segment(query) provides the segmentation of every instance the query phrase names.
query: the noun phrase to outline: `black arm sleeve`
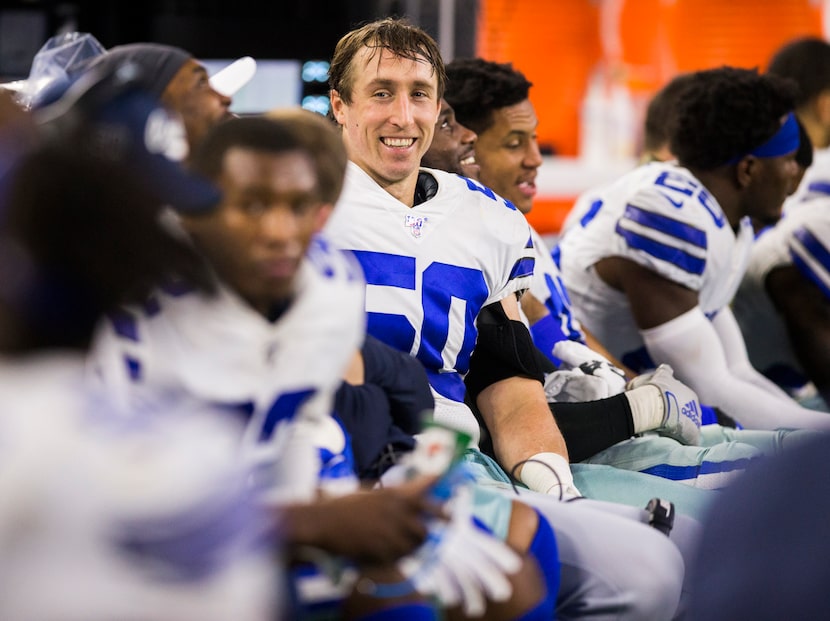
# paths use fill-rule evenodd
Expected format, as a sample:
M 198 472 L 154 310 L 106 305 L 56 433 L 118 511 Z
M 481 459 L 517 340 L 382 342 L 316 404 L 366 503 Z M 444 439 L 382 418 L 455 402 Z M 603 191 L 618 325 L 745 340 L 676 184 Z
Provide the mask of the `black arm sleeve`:
M 478 337 L 470 362 L 470 367 L 465 379 L 465 383 L 469 400 L 475 402 L 479 394 L 487 387 L 501 380 L 517 376 L 528 377 L 543 382 L 545 373 L 552 372 L 556 368 L 534 345 L 529 331 L 523 323 L 508 318 L 501 304 L 497 302 L 484 307 L 477 318 Z
M 533 344 L 529 331 L 521 322 L 510 320 L 499 302 L 484 308 L 478 318 L 479 335 L 465 382 L 467 390 L 466 401 L 473 411 L 483 431 L 480 446 L 481 450 L 493 457 L 492 443 L 487 433 L 486 426 L 476 404 L 478 394 L 488 386 L 500 380 L 515 376 L 522 376 L 544 381 L 544 374 L 555 371 L 555 367 Z M 584 460 L 600 451 L 634 435 L 634 426 L 628 399 L 621 394 L 601 400 L 577 403 L 549 403 L 549 407 L 562 433 L 572 462 Z
M 548 403 L 551 411 L 564 438 L 571 461 L 577 462 L 584 460 L 601 451 L 621 441 L 626 440 L 634 435 L 634 425 L 629 402 L 623 393 L 601 400 L 576 403 Z

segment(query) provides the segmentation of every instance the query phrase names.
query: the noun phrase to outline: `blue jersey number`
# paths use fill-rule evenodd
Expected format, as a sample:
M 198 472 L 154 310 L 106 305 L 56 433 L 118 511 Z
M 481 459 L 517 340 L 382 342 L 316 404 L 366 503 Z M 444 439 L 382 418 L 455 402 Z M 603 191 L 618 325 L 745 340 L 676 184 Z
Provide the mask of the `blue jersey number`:
M 655 181 L 656 185 L 671 191 L 671 193 L 660 192 L 673 206 L 679 209 L 683 206 L 686 197 L 696 196 L 698 202 L 710 215 L 718 228 L 722 228 L 726 222 L 725 217 L 721 210 L 717 208 L 710 194 L 698 183 L 686 177 L 670 171 L 665 171 L 659 175 Z
M 422 272 L 421 295 L 423 314 L 420 343 L 416 356 L 427 369 L 437 370 L 444 367 L 443 355 L 450 332 L 450 312 L 453 298 L 464 301 L 466 305 L 464 312 L 464 336 L 457 352 L 446 352 L 455 355 L 454 368 L 462 374 L 468 370 L 470 356 L 474 347 L 477 333 L 474 322 L 489 293 L 483 274 L 480 270 L 433 262 Z M 367 284 L 416 290 L 416 258 L 369 251 L 354 251 L 363 269 Z M 411 352 L 414 344 L 417 328 L 403 315 L 368 311 L 368 329 L 369 333 L 402 351 Z
M 275 429 L 281 421 L 294 419 L 299 410 L 317 391 L 313 388 L 309 388 L 280 394 L 272 403 L 263 417 L 257 438 L 258 442 L 268 442 L 272 437 Z M 238 415 L 249 425 L 255 417 L 256 405 L 252 400 L 240 403 L 226 404 L 216 404 L 216 406 Z
M 547 287 L 550 293 L 550 297 L 545 301 L 545 305 L 548 309 L 552 317 L 558 322 L 563 337 L 570 340 L 574 340 L 582 342 L 584 339 L 580 331 L 573 326 L 573 317 L 571 311 L 571 303 L 561 277 L 546 273 L 544 276 Z
M 493 191 L 489 188 L 480 184 L 475 181 L 468 178 L 464 177 L 469 190 L 480 192 L 492 200 L 498 201 L 498 198 Z M 505 206 L 513 210 L 517 208 L 509 201 L 502 198 L 502 201 Z

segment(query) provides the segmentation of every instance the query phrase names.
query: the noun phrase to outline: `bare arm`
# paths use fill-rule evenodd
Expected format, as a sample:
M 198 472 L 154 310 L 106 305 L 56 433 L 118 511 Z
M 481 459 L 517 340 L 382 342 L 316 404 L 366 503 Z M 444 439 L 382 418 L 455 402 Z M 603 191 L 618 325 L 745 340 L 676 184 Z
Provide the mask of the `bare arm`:
M 696 292 L 671 281 L 632 261 L 621 257 L 609 257 L 598 262 L 595 267 L 600 277 L 608 284 L 614 288 L 625 293 L 628 299 L 634 319 L 640 329 L 648 329 L 665 323 L 683 314 L 698 305 L 698 296 Z
M 768 275 L 765 283 L 766 289 L 776 308 L 784 318 L 793 350 L 806 373 L 816 386 L 825 400 L 830 399 L 830 302 L 815 284 L 806 279 L 794 265 L 776 268 Z
M 426 491 L 435 481 L 435 477 L 423 477 L 399 486 L 350 494 L 346 496 L 323 498 L 311 503 L 292 505 L 281 509 L 279 534 L 290 547 L 312 546 L 359 561 L 368 562 L 391 562 L 411 552 L 423 542 L 427 534 L 426 517 L 441 515 L 441 508 L 428 500 Z
M 520 462 L 538 453 L 545 452 L 555 453 L 567 459 L 567 449 L 561 433 L 548 407 L 543 387 L 538 381 L 525 377 L 515 376 L 497 382 L 487 387 L 478 395 L 477 404 L 493 439 L 494 448 L 498 461 L 508 470 Z M 509 296 L 502 301 L 502 305 L 509 319 L 519 321 L 518 303 L 514 296 Z M 522 472 L 518 469 L 513 474 L 518 476 Z
M 532 326 L 551 314 L 547 306 L 532 294 L 528 290 L 522 295 L 521 302 L 521 309 L 527 319 L 530 326 Z M 627 368 L 608 351 L 584 326 L 580 326 L 580 329 L 585 338 L 586 345 L 591 349 L 604 357 L 615 366 L 623 370 L 629 379 L 637 375 L 632 370 Z
M 778 397 L 735 373 L 729 362 L 746 356 L 745 350 L 727 352 L 721 336 L 699 307 L 696 293 L 666 279 L 631 261 L 621 258 L 605 259 L 597 265 L 598 271 L 612 286 L 616 286 L 628 296 L 634 318 L 642 334 L 650 355 L 657 362 L 671 365 L 677 377 L 698 393 L 701 401 L 722 408 L 747 428 L 774 429 L 782 427 L 816 429 L 830 429 L 830 421 L 826 415 L 802 408 L 787 396 Z M 734 347 L 744 348 L 739 333 L 730 345 Z
M 521 296 L 521 305 L 522 311 L 527 318 L 530 325 L 534 324 L 549 314 L 550 312 L 543 302 L 530 293 L 529 289 Z

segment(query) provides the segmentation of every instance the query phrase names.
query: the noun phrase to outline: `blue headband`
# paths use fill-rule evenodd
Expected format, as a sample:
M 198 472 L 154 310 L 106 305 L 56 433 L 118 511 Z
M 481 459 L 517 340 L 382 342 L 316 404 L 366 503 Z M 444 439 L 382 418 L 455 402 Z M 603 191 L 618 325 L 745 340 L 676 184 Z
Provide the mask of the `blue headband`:
M 764 158 L 778 157 L 796 151 L 799 147 L 800 143 L 799 126 L 794 113 L 790 112 L 787 116 L 785 121 L 777 132 L 764 143 L 752 150 L 744 154 L 732 158 L 726 163 L 733 164 L 738 162 L 747 155 Z

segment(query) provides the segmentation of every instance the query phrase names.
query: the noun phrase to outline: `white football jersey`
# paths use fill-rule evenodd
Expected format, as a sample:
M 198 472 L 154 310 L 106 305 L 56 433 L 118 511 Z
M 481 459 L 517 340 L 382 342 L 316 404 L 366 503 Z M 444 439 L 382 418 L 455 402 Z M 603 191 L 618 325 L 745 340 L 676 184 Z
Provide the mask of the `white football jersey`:
M 637 371 L 649 367 L 644 345 L 624 294 L 611 288 L 598 277 L 593 267 L 601 259 L 612 256 L 625 257 L 668 279 L 697 292 L 701 309 L 711 317 L 731 301 L 743 275 L 753 240 L 753 232 L 749 218 L 743 218 L 736 236 L 715 199 L 689 171 L 671 163 L 653 163 L 639 167 L 597 193 L 591 207 L 560 241 L 560 268 L 576 314 L 582 322 L 614 356 Z
M 531 232 L 535 251 L 535 260 L 534 273 L 529 291 L 538 300 L 545 304 L 552 317 L 556 320 L 563 339 L 584 342 L 584 336 L 581 330 L 581 325 L 573 315 L 571 302 L 559 269 L 550 250 L 545 242 L 535 229 L 531 228 Z
M 785 202 L 783 210 L 785 214 L 800 208 L 802 204 L 815 198 L 821 198 L 830 196 L 830 148 L 815 150 L 813 162 L 804 175 L 797 189 Z
M 743 334 L 750 360 L 755 368 L 781 382 L 792 380 L 792 387 L 799 387 L 806 379 L 789 342 L 786 326 L 766 292 L 765 283 L 768 274 L 776 267 L 795 264 L 802 274 L 818 286 L 830 300 L 830 196 L 811 200 L 789 213 L 773 227 L 764 231 L 753 247 L 747 271 L 733 303 L 733 311 Z
M 603 203 L 599 195 L 603 188 L 593 188 L 584 192 L 578 196 L 565 218 L 560 231 L 560 237 L 565 235 L 569 230 L 575 226 L 583 226 L 593 218 L 596 212 Z
M 64 356 L 0 362 L 0 592 L 0 618 L 21 621 L 108 621 L 114 619 L 142 619 L 148 621 L 190 621 L 194 619 L 265 621 L 274 615 L 275 590 L 280 583 L 271 552 L 259 540 L 266 524 L 251 501 L 239 463 L 230 420 L 203 412 L 188 411 L 186 416 L 148 416 L 129 422 L 113 417 L 108 401 L 83 391 L 83 361 Z
M 270 322 L 229 289 L 222 287 L 214 298 L 193 292 L 160 291 L 142 308 L 131 308 L 109 318 L 96 339 L 92 369 L 124 405 L 134 409 L 171 395 L 194 398 L 247 419 L 243 443 L 244 455 L 255 464 L 267 465 L 288 441 L 275 433 L 282 422 L 291 420 L 324 421 L 332 414 L 334 396 L 348 364 L 362 342 L 365 333 L 364 288 L 359 266 L 346 254 L 330 247 L 321 237 L 314 240 L 298 273 L 296 293 L 289 307 L 276 321 Z
M 341 248 L 353 251 L 364 270 L 369 333 L 392 346 L 419 358 L 427 371 L 436 401 L 435 418 L 455 425 L 478 438 L 478 424 L 464 403 L 464 378 L 477 337 L 476 319 L 482 307 L 529 287 L 534 267 L 533 247 L 527 221 L 514 206 L 475 181 L 441 171 L 423 169 L 437 181 L 437 193 L 413 209 L 393 198 L 356 165 L 350 162 L 343 194 L 326 228 L 327 235 Z

